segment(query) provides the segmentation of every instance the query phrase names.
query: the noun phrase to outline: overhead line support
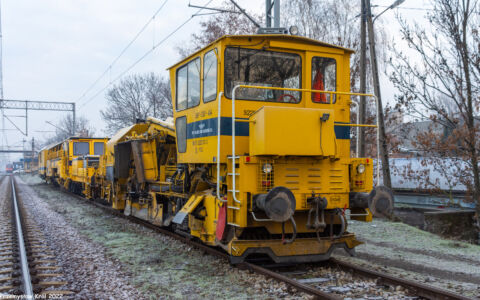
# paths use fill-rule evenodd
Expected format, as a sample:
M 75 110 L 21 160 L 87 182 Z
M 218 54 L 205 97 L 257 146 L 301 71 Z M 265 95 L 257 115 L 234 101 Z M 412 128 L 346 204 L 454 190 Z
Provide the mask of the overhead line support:
M 76 118 L 76 106 L 74 102 L 64 102 L 42 101 L 20 100 L 16 100 L 0 99 L 0 110 L 10 109 L 17 110 L 24 110 L 26 115 L 18 117 L 25 117 L 25 133 L 11 120 L 5 115 L 3 115 L 3 120 L 7 119 L 11 123 L 13 124 L 15 128 L 23 134 L 23 135 L 28 136 L 28 110 L 51 111 L 67 111 L 72 112 L 73 120 L 73 128 L 75 128 Z M 73 131 L 72 135 L 75 133 Z M 5 128 L 2 129 L 5 131 Z

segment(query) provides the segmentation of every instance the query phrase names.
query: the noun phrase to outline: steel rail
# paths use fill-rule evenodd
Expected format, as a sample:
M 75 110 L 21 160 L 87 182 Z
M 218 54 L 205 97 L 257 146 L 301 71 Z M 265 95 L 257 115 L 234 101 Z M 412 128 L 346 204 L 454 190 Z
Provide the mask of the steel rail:
M 165 229 L 143 220 L 131 216 L 127 216 L 122 213 L 96 201 L 88 200 L 78 195 L 72 194 L 66 191 L 59 190 L 66 194 L 98 207 L 114 215 L 145 227 L 178 240 L 194 247 L 219 258 L 228 260 L 228 254 L 220 250 L 195 241 L 190 238 Z M 280 282 L 284 282 L 302 292 L 315 296 L 315 299 L 338 300 L 343 298 L 319 290 L 278 273 L 272 271 L 263 267 L 251 263 L 246 262 L 236 265 L 240 268 L 247 269 L 274 279 Z
M 373 278 L 379 278 L 381 282 L 390 285 L 401 286 L 416 294 L 418 296 L 428 299 L 452 299 L 465 300 L 472 299 L 447 290 L 439 288 L 429 285 L 422 284 L 415 281 L 405 279 L 396 277 L 395 276 L 368 269 L 348 262 L 338 260 L 334 258 L 330 258 L 329 262 L 341 268 L 347 269 L 362 276 Z
M 294 287 L 298 290 L 314 296 L 316 299 L 339 300 L 343 298 L 322 291 L 275 272 L 255 264 L 245 262 L 238 264 L 238 267 L 251 270 L 256 273 L 261 274 Z M 163 234 L 167 235 L 173 238 L 204 251 L 214 256 L 225 259 L 228 259 L 228 254 L 224 252 L 200 243 L 190 239 L 189 238 L 168 230 L 164 229 L 140 219 L 128 215 L 127 219 Z
M 12 198 L 13 206 L 14 206 L 15 220 L 17 232 L 18 243 L 22 276 L 24 291 L 25 295 L 27 299 L 34 299 L 34 295 L 28 262 L 23 235 L 22 227 L 18 205 L 17 201 L 14 181 L 14 177 L 11 175 Z
M 386 285 L 395 286 L 400 285 L 416 295 L 429 299 L 435 300 L 437 299 L 448 300 L 452 299 L 457 300 L 468 300 L 469 298 L 447 290 L 405 279 L 400 278 L 384 273 L 367 269 L 366 268 L 332 258 L 329 258 L 329 263 L 340 268 L 347 269 L 363 277 L 378 279 Z M 60 190 L 64 193 L 79 199 L 87 203 L 92 204 L 114 215 L 143 226 L 195 247 L 217 257 L 224 259 L 228 259 L 228 254 L 220 250 L 195 241 L 190 238 L 160 227 L 146 221 L 131 216 L 127 216 L 122 213 L 96 201 L 86 199 L 78 195 L 72 194 L 66 191 Z M 291 278 L 261 266 L 247 262 L 236 265 L 240 268 L 250 270 L 256 273 L 264 275 L 280 282 L 284 282 L 302 292 L 315 296 L 315 299 L 342 299 L 342 297 L 322 291 L 306 284 L 301 283 Z
M 296 289 L 315 296 L 315 299 L 328 299 L 335 300 L 344 299 L 342 297 L 322 291 L 306 284 L 301 283 L 296 280 L 270 270 L 261 266 L 246 262 L 241 265 L 245 265 L 249 269 L 258 273 L 272 278 L 280 282 L 283 282 L 287 284 L 296 288 Z

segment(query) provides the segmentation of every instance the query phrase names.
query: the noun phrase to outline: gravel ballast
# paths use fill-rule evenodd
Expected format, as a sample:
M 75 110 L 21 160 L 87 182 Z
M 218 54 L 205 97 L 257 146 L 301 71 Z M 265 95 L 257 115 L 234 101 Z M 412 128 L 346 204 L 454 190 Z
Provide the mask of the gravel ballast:
M 252 298 L 259 299 L 285 298 L 289 299 L 310 299 L 309 295 L 297 292 L 284 284 L 254 273 L 232 267 L 228 262 L 205 253 L 176 240 L 124 219 L 110 215 L 101 209 L 43 183 L 38 177 L 22 176 L 22 180 L 18 180 L 19 186 L 26 200 L 31 206 L 51 240 L 59 260 L 70 275 L 68 279 L 72 284 L 72 289 L 78 292 L 78 298 L 125 299 L 248 299 Z
M 80 246 L 70 251 L 82 251 L 86 247 L 87 254 L 75 254 L 81 263 L 72 267 L 72 273 L 78 267 L 82 275 L 75 285 L 81 291 L 91 292 L 94 297 L 104 298 L 113 297 L 117 291 L 136 293 L 133 298 L 219 299 L 245 299 L 310 298 L 310 296 L 299 293 L 283 284 L 256 274 L 230 266 L 226 261 L 212 256 L 167 236 L 162 235 L 142 226 L 108 214 L 104 210 L 43 183 L 38 177 L 22 176 L 27 185 L 24 190 L 31 194 L 32 203 L 39 206 L 50 226 L 65 226 L 70 230 L 60 235 L 71 235 Z M 334 256 L 338 259 L 352 262 L 372 269 L 448 289 L 472 298 L 480 296 L 480 246 L 446 239 L 402 223 L 378 220 L 369 223 L 350 221 L 348 230 L 355 233 L 365 244 L 356 248 L 357 256 L 351 257 L 341 250 L 335 252 Z M 344 278 L 345 291 L 336 294 L 355 298 L 355 290 L 366 283 L 349 279 L 350 274 L 334 274 L 335 280 L 341 283 Z M 375 284 L 367 282 L 368 289 L 372 289 L 372 296 L 399 299 L 406 295 L 400 290 L 374 292 Z M 305 273 L 307 277 L 328 277 L 328 271 L 314 266 Z M 106 284 L 88 278 L 88 274 L 111 274 L 113 269 L 114 275 L 108 275 Z M 94 291 L 84 285 L 94 281 Z M 91 262 L 92 254 L 99 262 Z M 58 237 L 60 245 L 65 237 Z M 124 298 L 132 299 L 132 295 L 128 294 Z M 69 261 L 66 257 L 65 262 L 68 267 Z
M 119 264 L 110 258 L 102 248 L 86 239 L 61 216 L 65 210 L 53 210 L 43 201 L 36 194 L 30 187 L 17 178 L 17 194 L 27 208 L 29 216 L 34 219 L 43 232 L 49 242 L 50 249 L 55 253 L 55 261 L 62 267 L 63 279 L 69 283 L 62 288 L 74 292 L 73 298 L 82 299 L 139 299 L 143 296 L 129 282 L 130 276 L 122 271 Z
M 351 257 L 342 251 L 335 251 L 334 256 L 341 260 L 346 260 L 363 266 L 395 275 L 402 278 L 418 281 L 449 290 L 476 299 L 480 299 L 480 246 L 460 241 L 447 239 L 400 222 L 394 222 L 377 219 L 370 223 L 355 221 L 349 221 L 348 230 L 355 233 L 358 239 L 365 243 L 356 247 L 356 257 Z

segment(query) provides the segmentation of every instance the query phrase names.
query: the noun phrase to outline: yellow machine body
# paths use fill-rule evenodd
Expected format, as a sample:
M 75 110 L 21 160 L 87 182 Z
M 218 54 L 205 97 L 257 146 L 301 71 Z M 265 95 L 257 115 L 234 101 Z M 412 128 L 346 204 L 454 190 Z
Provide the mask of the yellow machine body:
M 100 198 L 125 213 L 198 239 L 209 245 L 223 248 L 230 256 L 232 264 L 257 256 L 267 256 L 277 262 L 308 262 L 328 259 L 334 248 L 343 248 L 349 252 L 360 243 L 348 230 L 346 212 L 353 219 L 371 222 L 372 215 L 368 206 L 373 195 L 373 162 L 371 158 L 351 158 L 350 129 L 359 124 L 350 124 L 351 95 L 349 61 L 352 50 L 298 36 L 278 35 L 223 36 L 169 68 L 172 95 L 173 121 L 165 121 L 149 118 L 120 130 L 106 143 L 105 152 L 98 157 L 98 164 L 89 169 L 88 159 L 96 153 L 73 155 L 73 144 L 79 139 L 71 139 L 46 149 L 39 160 L 46 178 L 67 188 L 74 182 L 82 182 L 81 193 L 90 198 Z
M 91 162 L 89 167 L 88 163 L 84 166 L 83 161 L 85 157 L 98 157 L 104 153 L 105 144 L 108 138 L 93 138 L 71 137 L 62 142 L 49 146 L 42 150 L 40 156 L 44 156 L 41 160 L 41 165 L 44 165 L 46 171 L 45 176 L 47 180 L 62 186 L 67 189 L 79 194 L 83 193 L 84 187 L 89 181 L 88 174 L 99 165 Z M 91 169 L 82 173 L 78 168 Z
M 203 165 L 214 182 L 220 181 L 219 196 L 213 187 L 190 195 L 183 214 L 187 214 L 190 233 L 208 244 L 220 246 L 230 253 L 233 263 L 254 254 L 267 254 L 276 261 L 309 261 L 326 259 L 337 245 L 351 251 L 359 242 L 346 229 L 346 219 L 343 214 L 350 206 L 350 193 L 370 193 L 373 185 L 373 160 L 366 158 L 351 158 L 350 141 L 350 77 L 349 62 L 351 50 L 301 37 L 278 35 L 256 35 L 252 36 L 225 36 L 169 68 L 176 129 L 178 164 L 188 164 L 190 169 Z M 266 195 L 277 187 L 287 188 L 295 197 L 294 230 L 291 221 L 277 222 L 272 220 L 259 208 L 255 199 L 260 195 Z M 308 216 L 318 198 L 325 199 L 324 215 L 326 226 L 313 228 L 308 222 Z M 331 85 L 322 89 L 316 84 L 318 75 L 313 70 L 318 61 L 330 68 Z M 286 67 L 277 73 L 295 73 L 278 85 L 262 80 L 275 64 Z M 215 236 L 220 209 L 226 206 L 226 237 L 220 240 Z M 354 208 L 357 215 L 362 215 L 365 221 L 372 220 L 368 208 Z M 326 90 L 332 92 L 322 96 L 311 90 Z M 285 242 L 295 231 L 297 236 L 294 241 Z M 267 175 L 263 170 L 266 163 L 272 170 Z M 363 173 L 356 173 L 357 165 L 362 165 Z M 232 152 L 232 135 L 235 140 L 235 153 Z M 201 206 L 200 214 L 191 212 Z M 284 90 L 271 90 L 267 87 L 278 87 Z M 242 86 L 258 86 L 257 90 Z M 263 62 L 268 70 L 259 67 Z M 233 89 L 236 93 L 233 106 Z M 217 74 L 210 74 L 213 67 Z M 232 131 L 232 123 L 235 128 L 235 136 Z M 297 67 L 296 73 L 289 70 Z M 199 87 L 190 87 L 191 82 Z M 255 56 L 261 56 L 255 63 Z M 217 175 L 217 161 L 220 171 Z M 256 68 L 253 72 L 247 68 Z
M 292 108 L 288 107 L 277 107 L 265 106 L 255 112 L 251 117 L 249 141 L 249 154 L 253 156 L 260 156 L 264 155 L 273 156 L 311 156 L 338 157 L 334 129 L 334 123 L 333 119 L 322 122 L 319 121 L 324 114 L 333 115 L 333 109 Z
M 47 164 L 46 155 L 47 151 L 46 148 L 44 148 L 40 150 L 38 154 L 38 174 L 41 178 L 45 178 L 46 176 L 46 162 Z

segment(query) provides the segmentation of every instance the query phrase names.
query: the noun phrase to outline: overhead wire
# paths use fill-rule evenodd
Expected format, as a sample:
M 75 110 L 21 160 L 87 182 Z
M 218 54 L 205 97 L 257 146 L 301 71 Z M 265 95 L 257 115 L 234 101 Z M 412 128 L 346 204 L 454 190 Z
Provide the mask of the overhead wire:
M 104 87 L 101 89 L 81 105 L 78 109 L 82 109 L 83 107 L 94 99 L 103 92 L 115 82 L 128 72 L 149 55 L 169 38 L 194 18 L 196 14 L 197 14 L 204 9 L 200 8 L 197 12 L 190 17 L 178 26 L 170 33 L 157 43 L 152 46 L 152 48 L 147 51 L 132 64 L 112 80 Z M 206 6 L 214 0 L 210 0 L 203 6 Z
M 410 7 L 398 6 L 393 9 L 413 10 L 420 11 L 436 11 L 436 9 L 432 8 L 428 8 L 414 7 Z M 372 5 L 372 8 L 377 7 L 383 8 L 387 8 L 390 6 L 384 5 Z M 473 12 L 476 13 L 480 13 L 478 12 Z
M 410 7 L 398 6 L 393 9 L 400 9 L 415 10 L 430 11 L 434 9 L 432 8 L 428 8 Z M 372 8 L 377 7 L 383 8 L 387 8 L 391 6 L 385 5 L 372 5 Z
M 114 59 L 100 76 L 88 87 L 85 91 L 75 102 L 77 102 L 87 95 L 87 93 L 91 91 L 102 78 L 110 71 L 115 64 L 123 55 L 138 38 L 146 29 L 159 13 L 168 1 L 169 0 L 165 0 L 152 16 L 144 25 L 140 30 L 133 38 L 123 49 L 118 56 Z

